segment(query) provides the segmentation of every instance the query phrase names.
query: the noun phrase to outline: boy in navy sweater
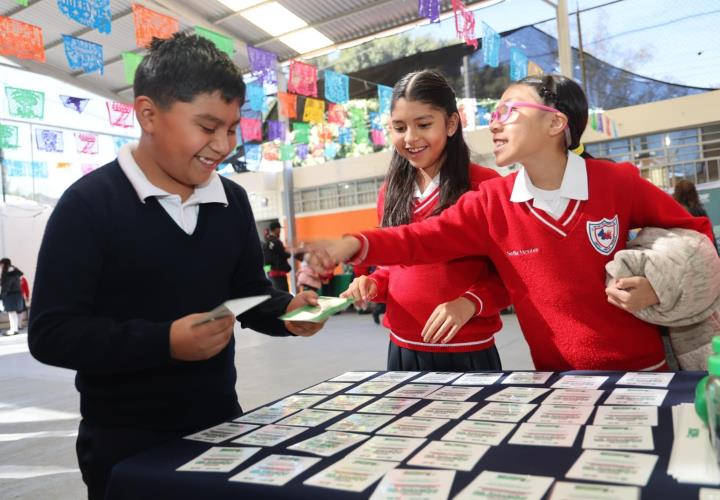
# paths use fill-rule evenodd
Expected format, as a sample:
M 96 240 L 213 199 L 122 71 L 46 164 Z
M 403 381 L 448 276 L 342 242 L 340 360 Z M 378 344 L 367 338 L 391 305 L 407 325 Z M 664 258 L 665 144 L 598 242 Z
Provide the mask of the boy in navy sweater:
M 119 151 L 117 160 L 75 182 L 61 197 L 48 223 L 39 255 L 28 340 L 32 355 L 44 363 L 77 370 L 76 385 L 80 393 L 82 418 L 77 441 L 78 462 L 91 499 L 103 498 L 113 465 L 121 460 L 153 446 L 241 415 L 235 388 L 233 317 L 194 326 L 204 313 L 230 298 L 268 294 L 272 298 L 238 317 L 242 325 L 272 336 L 313 335 L 322 325 L 278 321 L 281 314 L 307 304 L 317 304 L 316 295 L 307 291 L 295 297 L 274 289 L 263 274 L 261 249 L 248 197 L 240 186 L 217 175 L 215 168 L 236 146 L 235 134 L 246 89 L 239 69 L 207 39 L 177 33 L 171 40 L 154 40 L 136 74 L 134 87 L 136 115 L 143 131 L 139 143 L 126 145 Z

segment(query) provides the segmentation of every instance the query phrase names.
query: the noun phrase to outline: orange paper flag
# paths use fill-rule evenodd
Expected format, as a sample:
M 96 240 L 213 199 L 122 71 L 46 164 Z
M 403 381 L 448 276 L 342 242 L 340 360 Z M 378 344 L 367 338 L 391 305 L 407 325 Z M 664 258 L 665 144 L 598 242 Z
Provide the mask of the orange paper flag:
M 6 17 L 0 16 L 0 55 L 5 55 L 14 56 L 21 59 L 27 59 L 43 63 L 46 61 L 42 32 L 40 27 L 19 21 Z
M 280 106 L 280 114 L 290 119 L 297 118 L 297 95 L 283 92 L 278 92 L 278 98 Z
M 172 17 L 161 14 L 138 4 L 132 4 L 133 16 L 135 28 L 136 41 L 137 47 L 148 47 L 151 42 L 153 37 L 164 39 L 170 38 L 175 32 L 179 31 L 179 21 Z

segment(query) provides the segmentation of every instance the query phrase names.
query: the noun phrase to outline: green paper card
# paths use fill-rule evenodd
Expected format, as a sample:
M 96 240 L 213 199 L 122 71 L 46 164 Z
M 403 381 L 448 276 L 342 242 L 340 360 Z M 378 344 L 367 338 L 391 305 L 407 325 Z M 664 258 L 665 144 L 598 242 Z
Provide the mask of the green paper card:
M 347 308 L 354 301 L 350 298 L 344 298 L 320 296 L 318 299 L 319 306 L 306 306 L 299 308 L 280 317 L 279 319 L 287 321 L 323 322 L 331 316 Z

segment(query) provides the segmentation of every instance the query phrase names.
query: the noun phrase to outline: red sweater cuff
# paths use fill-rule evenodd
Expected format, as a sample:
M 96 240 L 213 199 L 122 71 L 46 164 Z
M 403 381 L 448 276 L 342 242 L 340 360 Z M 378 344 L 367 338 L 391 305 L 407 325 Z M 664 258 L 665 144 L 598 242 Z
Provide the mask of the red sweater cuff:
M 462 296 L 469 300 L 475 304 L 476 312 L 473 317 L 477 317 L 482 313 L 484 305 L 482 300 L 477 295 L 469 291 L 465 291 Z
M 357 238 L 360 242 L 360 248 L 357 253 L 352 256 L 347 262 L 352 265 L 360 264 L 364 261 L 367 256 L 369 249 L 369 243 L 367 237 L 361 233 L 356 233 L 352 234 L 344 235 L 345 236 L 351 236 Z

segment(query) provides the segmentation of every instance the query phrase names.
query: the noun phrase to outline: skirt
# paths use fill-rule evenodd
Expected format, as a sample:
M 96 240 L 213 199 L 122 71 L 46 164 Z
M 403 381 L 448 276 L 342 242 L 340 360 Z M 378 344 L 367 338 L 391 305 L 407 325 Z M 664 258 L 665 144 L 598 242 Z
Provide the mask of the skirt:
M 501 361 L 497 349 L 494 345 L 489 348 L 481 350 L 464 352 L 431 352 L 412 350 L 398 346 L 389 341 L 387 369 L 391 371 L 439 371 L 458 372 L 481 371 L 502 371 Z

